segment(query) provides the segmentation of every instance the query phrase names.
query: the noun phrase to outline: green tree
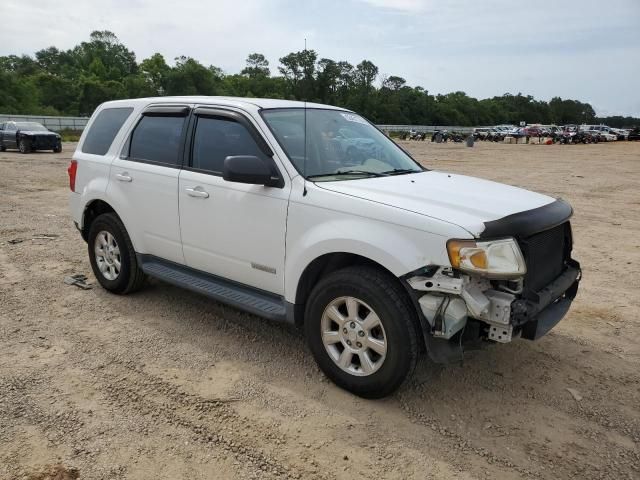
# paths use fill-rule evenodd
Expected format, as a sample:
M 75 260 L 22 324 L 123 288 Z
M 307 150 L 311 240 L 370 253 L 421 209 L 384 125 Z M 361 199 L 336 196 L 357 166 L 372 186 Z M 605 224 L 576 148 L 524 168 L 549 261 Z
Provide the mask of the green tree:
M 215 66 L 206 66 L 187 56 L 178 57 L 173 67 L 158 52 L 138 64 L 134 53 L 121 43 L 114 33 L 107 31 L 94 31 L 87 40 L 68 50 L 61 50 L 52 46 L 37 51 L 34 57 L 26 55 L 0 56 L 0 113 L 53 114 L 89 114 L 102 102 L 112 99 L 162 95 L 225 95 L 295 99 L 322 102 L 356 110 L 376 122 L 389 124 L 488 125 L 523 121 L 560 124 L 601 122 L 620 127 L 629 127 L 640 123 L 640 119 L 629 117 L 596 118 L 592 106 L 577 100 L 555 97 L 549 102 L 537 100 L 531 95 L 506 93 L 500 96 L 479 100 L 460 91 L 434 96 L 420 86 L 412 87 L 401 76 L 393 75 L 383 78 L 377 88 L 378 67 L 366 59 L 355 66 L 346 61 L 319 57 L 313 49 L 288 53 L 279 59 L 278 75 L 272 76 L 267 58 L 258 52 L 247 55 L 245 68 L 239 73 L 227 74 Z
M 140 74 L 143 76 L 150 90 L 154 92 L 153 95 L 162 95 L 167 91 L 168 79 L 171 69 L 167 64 L 163 56 L 159 53 L 156 53 L 149 58 L 143 60 L 139 67 Z
M 246 63 L 246 67 L 242 70 L 241 74 L 253 79 L 262 77 L 266 77 L 270 75 L 269 63 L 263 54 L 253 53 L 247 56 Z

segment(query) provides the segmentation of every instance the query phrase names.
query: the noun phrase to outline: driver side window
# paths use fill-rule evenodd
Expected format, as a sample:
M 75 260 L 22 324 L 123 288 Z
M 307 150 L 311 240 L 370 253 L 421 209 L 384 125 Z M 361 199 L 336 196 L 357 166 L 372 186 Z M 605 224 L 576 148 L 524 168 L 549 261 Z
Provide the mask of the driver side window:
M 223 170 L 225 160 L 228 156 L 247 155 L 266 159 L 265 155 L 244 125 L 226 118 L 217 117 L 198 116 L 193 145 L 191 168 L 196 170 L 221 175 Z

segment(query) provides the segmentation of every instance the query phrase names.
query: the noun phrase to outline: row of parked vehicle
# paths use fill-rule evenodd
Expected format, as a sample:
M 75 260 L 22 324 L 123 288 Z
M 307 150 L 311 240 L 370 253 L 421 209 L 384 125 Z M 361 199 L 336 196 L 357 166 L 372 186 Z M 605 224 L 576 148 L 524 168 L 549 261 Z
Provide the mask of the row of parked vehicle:
M 462 142 L 469 136 L 460 132 L 444 130 L 436 130 L 432 132 L 420 132 L 413 129 L 402 133 L 399 137 L 403 140 L 425 141 L 429 137 L 432 142 L 436 142 L 438 143 L 451 141 L 458 143 Z
M 638 128 L 632 129 L 618 129 L 603 125 L 579 125 L 571 124 L 562 126 L 534 124 L 523 127 L 518 127 L 511 125 L 500 125 L 493 127 L 480 127 L 474 129 L 473 136 L 477 140 L 501 142 L 507 137 L 521 138 L 546 137 L 553 143 L 573 144 L 582 143 L 594 143 L 625 140 L 640 140 L 640 132 Z

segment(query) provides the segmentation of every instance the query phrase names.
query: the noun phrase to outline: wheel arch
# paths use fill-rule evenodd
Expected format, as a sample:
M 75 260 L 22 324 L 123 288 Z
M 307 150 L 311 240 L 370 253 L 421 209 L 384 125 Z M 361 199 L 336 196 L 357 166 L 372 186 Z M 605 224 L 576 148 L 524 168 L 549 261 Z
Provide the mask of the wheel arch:
M 84 240 L 87 241 L 91 225 L 96 218 L 101 215 L 107 213 L 114 213 L 122 222 L 122 219 L 111 205 L 102 199 L 94 199 L 87 203 L 84 209 L 82 219 L 82 226 L 81 233 Z
M 306 304 L 313 289 L 320 279 L 331 273 L 349 266 L 368 266 L 384 272 L 388 276 L 390 280 L 400 285 L 410 308 L 416 313 L 416 327 L 422 336 L 422 327 L 418 317 L 418 313 L 415 309 L 415 304 L 412 300 L 407 290 L 407 287 L 391 270 L 380 263 L 367 257 L 351 252 L 331 252 L 318 256 L 307 265 L 299 278 L 296 289 L 295 302 L 293 305 L 293 321 L 298 326 L 304 325 L 304 316 Z

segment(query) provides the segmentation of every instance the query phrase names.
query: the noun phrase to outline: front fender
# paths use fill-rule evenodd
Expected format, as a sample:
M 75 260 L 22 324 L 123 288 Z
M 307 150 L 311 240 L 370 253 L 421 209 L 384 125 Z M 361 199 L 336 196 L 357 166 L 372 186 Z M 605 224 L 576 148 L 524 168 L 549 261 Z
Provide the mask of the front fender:
M 350 253 L 364 257 L 380 265 L 398 277 L 428 264 L 447 265 L 449 261 L 446 250 L 446 237 L 411 228 L 349 214 L 294 203 L 290 204 L 287 234 L 287 251 L 285 267 L 285 298 L 288 302 L 295 303 L 297 287 L 303 272 L 316 259 L 329 253 Z

